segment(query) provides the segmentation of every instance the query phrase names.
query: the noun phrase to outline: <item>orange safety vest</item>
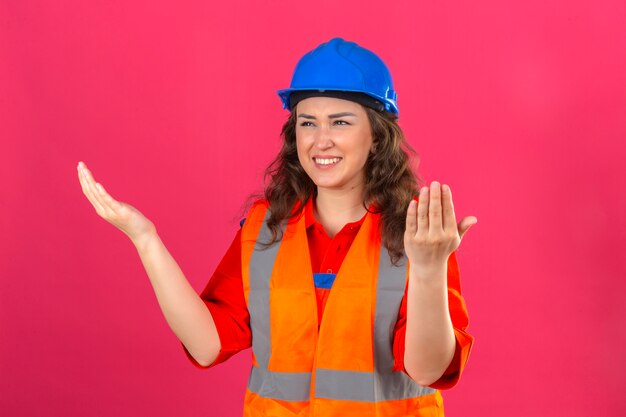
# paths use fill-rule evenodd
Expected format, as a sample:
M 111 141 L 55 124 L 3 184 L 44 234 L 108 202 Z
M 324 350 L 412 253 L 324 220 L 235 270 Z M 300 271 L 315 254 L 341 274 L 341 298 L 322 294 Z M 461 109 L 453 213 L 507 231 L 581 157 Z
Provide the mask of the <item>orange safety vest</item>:
M 341 266 L 329 295 L 318 332 L 317 305 L 306 231 L 304 214 L 288 222 L 280 240 L 268 247 L 262 244 L 271 241 L 271 232 L 265 223 L 269 217 L 268 204 L 262 201 L 253 206 L 242 228 L 242 267 L 244 294 L 249 312 L 252 335 L 253 364 L 246 391 L 243 417 L 292 416 L 347 417 L 443 416 L 443 400 L 438 390 L 418 384 L 402 371 L 393 371 L 392 335 L 408 278 L 406 257 L 398 267 L 391 264 L 388 252 L 382 244 L 378 228 L 379 214 L 368 213 Z

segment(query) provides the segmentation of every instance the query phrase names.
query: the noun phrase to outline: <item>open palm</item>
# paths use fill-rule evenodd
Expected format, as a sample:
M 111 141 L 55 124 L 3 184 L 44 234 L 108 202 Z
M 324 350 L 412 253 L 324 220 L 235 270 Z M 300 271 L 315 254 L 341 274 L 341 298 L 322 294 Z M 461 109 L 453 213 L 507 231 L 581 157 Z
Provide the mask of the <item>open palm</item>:
M 134 207 L 126 203 L 115 200 L 104 188 L 101 184 L 96 182 L 92 174 L 87 168 L 85 164 L 81 160 L 77 167 L 79 179 L 83 192 L 95 209 L 98 215 L 125 233 L 131 240 L 136 241 L 154 231 L 155 227 L 153 223 Z

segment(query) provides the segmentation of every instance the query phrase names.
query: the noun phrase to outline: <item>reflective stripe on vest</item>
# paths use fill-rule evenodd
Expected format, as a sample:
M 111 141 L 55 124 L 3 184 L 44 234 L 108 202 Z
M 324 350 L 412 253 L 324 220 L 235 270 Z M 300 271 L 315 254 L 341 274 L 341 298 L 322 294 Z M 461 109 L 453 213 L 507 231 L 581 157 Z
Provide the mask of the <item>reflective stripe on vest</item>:
M 403 372 L 393 370 L 392 336 L 407 280 L 407 267 L 405 258 L 396 266 L 391 264 L 388 251 L 380 243 L 372 244 L 374 235 L 378 240 L 378 217 L 369 212 L 353 244 L 356 252 L 351 248 L 338 274 L 328 300 L 324 316 L 335 314 L 330 319 L 322 321 L 318 335 L 309 334 L 313 329 L 312 320 L 317 323 L 315 296 L 303 215 L 283 229 L 283 239 L 268 247 L 262 243 L 271 241 L 271 233 L 266 223 L 270 213 L 265 206 L 255 205 L 242 232 L 242 269 L 244 277 L 244 291 L 250 315 L 250 323 L 253 336 L 252 345 L 255 364 L 252 368 L 247 390 L 263 398 L 294 402 L 304 402 L 318 398 L 342 401 L 375 402 L 409 399 L 438 393 L 435 389 L 419 385 Z M 367 335 L 368 327 L 363 322 L 373 323 L 370 339 L 365 349 L 357 349 L 353 363 L 341 363 L 337 367 L 350 369 L 329 369 L 317 362 L 333 363 L 333 347 L 350 349 L 350 336 L 362 341 L 363 331 Z M 340 300 L 349 300 L 351 294 L 369 296 L 367 282 L 375 281 L 376 285 L 370 289 L 375 292 L 353 311 L 333 303 L 333 291 L 345 291 Z M 345 311 L 348 320 L 354 320 L 355 335 L 347 334 L 338 341 L 336 337 L 323 338 L 325 334 L 336 336 L 336 332 L 326 329 L 324 325 L 335 326 L 337 320 L 341 320 Z M 289 274 L 296 270 L 308 275 L 310 287 L 303 280 L 299 280 L 300 274 L 286 275 L 293 278 L 293 284 L 276 270 L 285 267 L 276 261 L 281 250 L 286 250 L 292 265 L 286 267 Z M 289 323 L 275 328 L 276 335 L 272 334 L 272 309 L 279 312 L 291 311 L 297 324 Z M 297 359 L 293 361 L 273 357 L 273 349 L 288 352 L 291 342 Z M 362 275 L 350 282 L 344 266 L 351 267 Z M 297 353 L 299 345 L 311 343 L 311 356 L 306 351 Z M 292 293 L 302 305 L 288 305 Z M 312 307 L 310 321 L 302 311 Z M 300 322 L 305 335 L 297 334 Z M 367 266 L 361 269 L 353 266 L 362 263 Z M 277 309 L 271 302 L 284 304 Z M 370 352 L 366 357 L 358 354 L 363 351 Z M 371 278 L 363 271 L 371 271 Z M 373 317 L 368 316 L 373 308 Z M 282 317 L 276 320 L 291 320 Z M 284 245 L 293 247 L 281 249 Z

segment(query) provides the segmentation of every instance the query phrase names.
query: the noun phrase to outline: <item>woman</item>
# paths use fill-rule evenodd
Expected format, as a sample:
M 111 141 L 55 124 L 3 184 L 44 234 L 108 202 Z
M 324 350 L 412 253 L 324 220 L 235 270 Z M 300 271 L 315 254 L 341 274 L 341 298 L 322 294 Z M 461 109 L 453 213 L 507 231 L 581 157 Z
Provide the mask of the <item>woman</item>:
M 448 389 L 457 383 L 474 341 L 466 331 L 468 318 L 461 292 L 455 253 L 465 232 L 478 220 L 471 215 L 456 223 L 450 188 L 435 181 L 418 189 L 417 181 L 409 167 L 405 139 L 397 123 L 398 107 L 390 73 L 380 57 L 354 43 L 335 38 L 305 55 L 297 65 L 290 88 L 278 92 L 284 107 L 292 111 L 283 129 L 283 147 L 267 172 L 270 179 L 264 198 L 254 203 L 227 253 L 199 298 L 157 235 L 154 225 L 133 207 L 113 199 L 80 162 L 78 167 L 81 186 L 99 214 L 127 234 L 136 246 L 166 318 L 190 358 L 199 368 L 214 366 L 252 344 L 254 358 L 244 404 L 244 416 L 291 416 L 295 415 L 346 416 L 443 416 L 443 405 L 439 389 Z

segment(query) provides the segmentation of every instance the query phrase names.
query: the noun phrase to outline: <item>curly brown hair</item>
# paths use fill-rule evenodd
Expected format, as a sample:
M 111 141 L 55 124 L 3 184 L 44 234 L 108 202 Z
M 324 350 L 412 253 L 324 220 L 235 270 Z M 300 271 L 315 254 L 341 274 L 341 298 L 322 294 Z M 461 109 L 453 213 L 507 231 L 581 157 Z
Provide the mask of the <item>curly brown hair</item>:
M 406 141 L 404 134 L 397 122 L 398 116 L 386 111 L 377 111 L 365 106 L 372 132 L 373 144 L 365 166 L 366 177 L 363 204 L 366 209 L 372 204 L 375 212 L 381 215 L 380 230 L 383 243 L 389 252 L 393 263 L 396 264 L 404 255 L 404 238 L 406 211 L 410 200 L 418 194 L 419 186 L 424 181 L 411 170 L 409 153 L 415 156 L 415 152 Z M 299 162 L 296 144 L 296 124 L 297 112 L 294 108 L 281 130 L 283 141 L 281 150 L 265 171 L 265 179 L 270 181 L 264 192 L 264 197 L 269 203 L 270 217 L 267 223 L 272 233 L 270 245 L 280 238 L 279 233 L 284 222 L 299 216 L 309 198 L 315 198 L 317 191 L 316 186 Z M 296 202 L 300 203 L 294 212 Z

